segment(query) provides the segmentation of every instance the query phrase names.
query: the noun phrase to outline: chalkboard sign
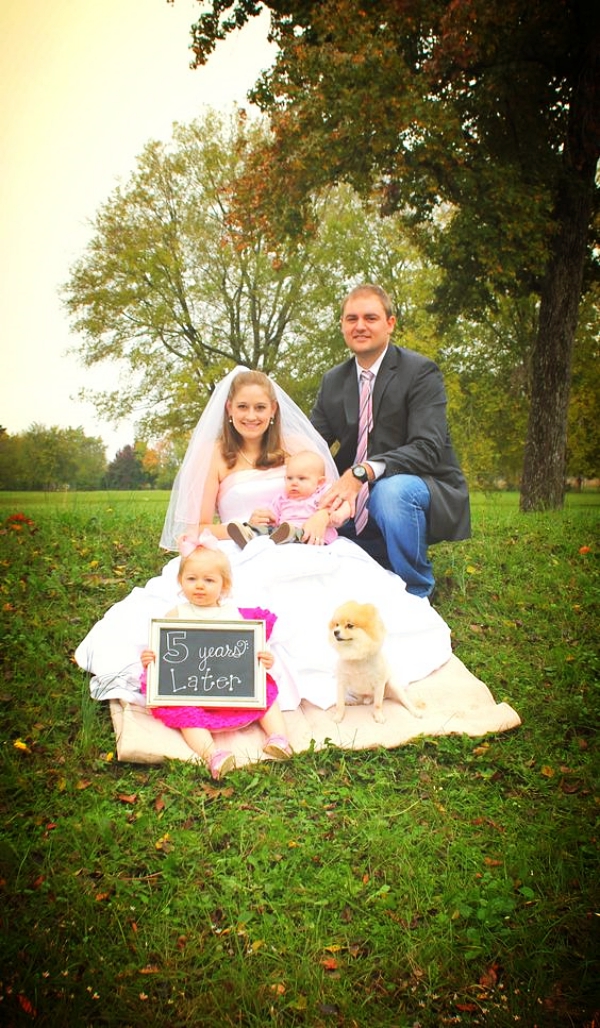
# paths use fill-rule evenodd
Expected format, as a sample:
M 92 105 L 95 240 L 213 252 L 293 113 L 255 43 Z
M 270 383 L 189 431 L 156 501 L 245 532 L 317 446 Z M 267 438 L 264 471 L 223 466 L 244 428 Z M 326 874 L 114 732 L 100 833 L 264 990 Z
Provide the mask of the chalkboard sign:
M 219 621 L 210 620 L 153 619 L 151 623 L 150 646 L 157 658 L 148 668 L 147 701 L 149 706 L 180 706 L 265 708 L 266 704 L 266 673 L 256 654 L 265 649 L 265 623 L 261 620 Z

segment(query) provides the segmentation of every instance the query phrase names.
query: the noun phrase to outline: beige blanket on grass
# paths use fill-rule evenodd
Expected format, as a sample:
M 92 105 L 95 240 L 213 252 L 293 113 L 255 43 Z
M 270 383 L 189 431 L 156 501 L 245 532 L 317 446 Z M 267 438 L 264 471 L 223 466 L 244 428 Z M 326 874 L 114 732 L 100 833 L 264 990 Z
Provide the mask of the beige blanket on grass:
M 412 683 L 408 688 L 411 699 L 424 716 L 420 719 L 412 717 L 404 707 L 390 700 L 384 702 L 385 724 L 374 722 L 371 706 L 348 706 L 342 724 L 336 724 L 332 717 L 333 709 L 323 710 L 304 700 L 297 710 L 284 712 L 289 739 L 295 753 L 306 751 L 312 744 L 316 750 L 332 745 L 345 749 L 395 748 L 419 736 L 465 734 L 474 737 L 506 731 L 522 724 L 518 715 L 507 702 L 496 703 L 487 686 L 473 675 L 458 658 L 453 655 L 445 665 L 422 680 Z M 198 759 L 178 730 L 167 727 L 143 707 L 111 700 L 110 707 L 116 738 L 117 757 L 121 761 L 148 764 L 160 763 L 166 758 L 188 761 Z M 265 735 L 258 723 L 241 730 L 218 733 L 218 746 L 235 752 L 237 767 L 267 758 L 262 751 Z

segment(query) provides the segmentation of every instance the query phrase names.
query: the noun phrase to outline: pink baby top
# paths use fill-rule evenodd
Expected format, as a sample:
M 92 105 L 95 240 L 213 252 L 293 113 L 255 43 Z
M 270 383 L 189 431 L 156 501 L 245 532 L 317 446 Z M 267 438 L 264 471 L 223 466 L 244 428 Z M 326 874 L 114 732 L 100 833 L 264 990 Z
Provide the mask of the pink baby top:
M 330 486 L 326 483 L 319 487 L 309 497 L 299 498 L 289 498 L 283 493 L 276 497 L 271 506 L 273 512 L 278 524 L 286 522 L 298 527 L 302 527 L 307 518 L 317 510 L 322 496 Z M 325 530 L 324 541 L 327 545 L 337 538 L 337 530 L 330 525 Z

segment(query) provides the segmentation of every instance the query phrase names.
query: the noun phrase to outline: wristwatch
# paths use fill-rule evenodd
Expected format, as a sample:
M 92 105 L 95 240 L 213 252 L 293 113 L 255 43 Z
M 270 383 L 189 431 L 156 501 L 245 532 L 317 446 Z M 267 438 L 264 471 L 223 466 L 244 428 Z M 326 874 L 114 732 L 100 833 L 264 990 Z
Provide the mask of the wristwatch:
M 368 473 L 365 467 L 361 464 L 357 464 L 350 469 L 354 477 L 363 483 L 368 482 L 369 478 Z

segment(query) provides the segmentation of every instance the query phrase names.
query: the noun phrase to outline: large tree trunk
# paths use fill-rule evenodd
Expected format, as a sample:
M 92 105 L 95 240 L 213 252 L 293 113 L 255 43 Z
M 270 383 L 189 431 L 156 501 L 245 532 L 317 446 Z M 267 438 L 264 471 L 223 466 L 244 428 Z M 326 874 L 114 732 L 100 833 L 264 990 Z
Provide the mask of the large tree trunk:
M 521 490 L 520 510 L 527 511 L 561 508 L 564 502 L 566 461 L 567 423 L 573 349 L 590 226 L 594 207 L 595 180 L 600 149 L 600 41 L 598 12 L 586 24 L 590 31 L 583 49 L 582 62 L 576 69 L 569 120 L 569 135 L 564 154 L 564 174 L 558 189 L 555 211 L 556 228 L 541 294 L 539 329 L 532 356 L 531 373 L 531 402 Z
M 521 490 L 521 510 L 528 511 L 558 508 L 564 503 L 568 406 L 570 393 L 572 357 L 592 204 L 592 191 L 572 182 L 565 185 L 557 209 L 557 232 L 541 295 L 538 333 L 532 354 L 530 411 Z

